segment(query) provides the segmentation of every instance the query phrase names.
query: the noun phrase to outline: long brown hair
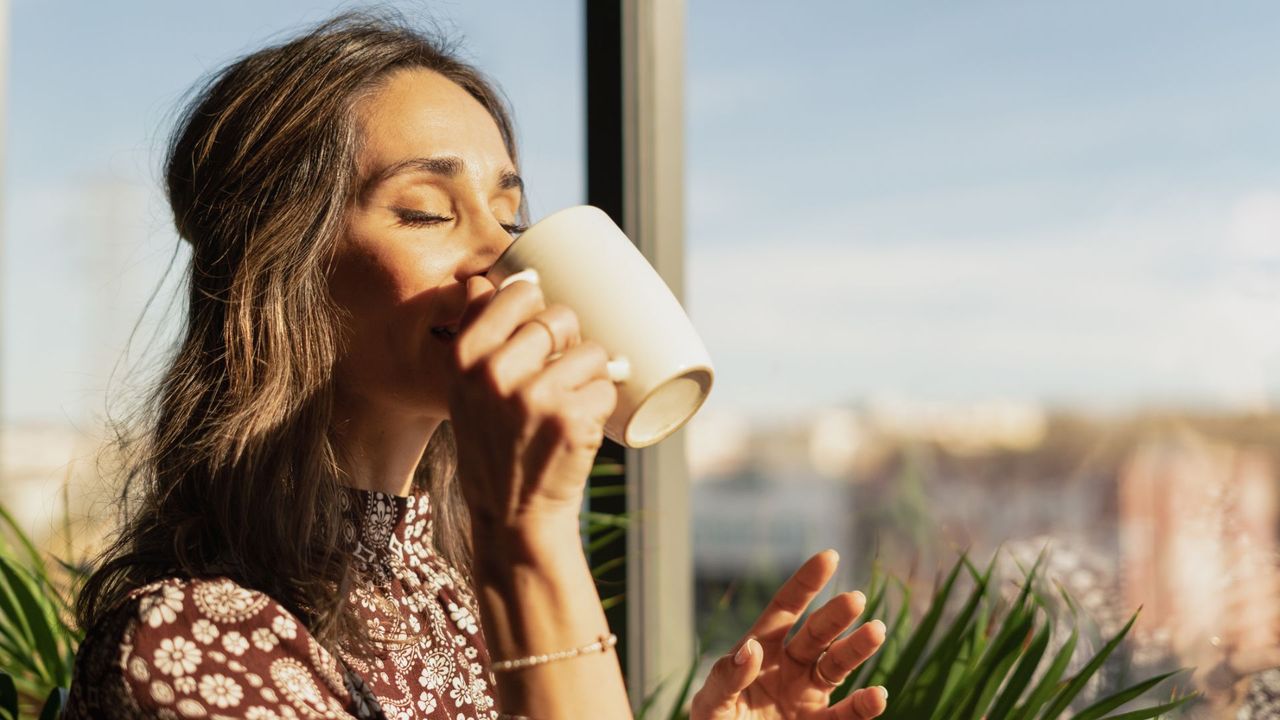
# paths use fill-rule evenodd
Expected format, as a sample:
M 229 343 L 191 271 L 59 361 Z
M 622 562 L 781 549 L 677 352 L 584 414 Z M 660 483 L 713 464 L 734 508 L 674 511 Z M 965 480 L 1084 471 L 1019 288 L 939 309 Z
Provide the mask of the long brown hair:
M 77 597 L 78 621 L 86 629 L 119 604 L 132 589 L 162 577 L 224 575 L 267 594 L 298 614 L 321 643 L 332 647 L 352 639 L 359 648 L 366 636 L 345 601 L 354 575 L 341 536 L 341 472 L 329 433 L 333 401 L 332 370 L 340 350 L 339 313 L 327 294 L 327 270 L 358 187 L 357 156 L 361 142 L 353 107 L 400 68 L 426 68 L 451 79 L 478 100 L 496 121 L 513 162 L 517 162 L 514 127 L 506 104 L 493 85 L 439 36 L 415 29 L 393 10 L 341 14 L 292 39 L 242 57 L 198 85 L 173 131 L 165 160 L 166 190 L 179 236 L 192 247 L 185 324 L 171 360 L 136 410 L 116 425 L 116 448 L 124 462 L 120 530 Z M 436 546 L 469 579 L 469 516 L 454 478 L 456 456 L 451 426 L 446 421 L 435 431 L 416 473 L 417 489 L 430 493 Z

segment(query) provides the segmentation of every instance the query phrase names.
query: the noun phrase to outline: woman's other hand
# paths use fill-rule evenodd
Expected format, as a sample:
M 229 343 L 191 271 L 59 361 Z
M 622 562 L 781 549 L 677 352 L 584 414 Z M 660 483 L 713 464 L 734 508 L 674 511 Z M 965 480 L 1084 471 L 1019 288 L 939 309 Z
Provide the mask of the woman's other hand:
M 814 555 L 780 588 L 742 642 L 715 663 L 703 687 L 693 696 L 691 720 L 775 720 L 865 720 L 879 716 L 887 707 L 887 695 L 882 687 L 858 689 L 833 706 L 829 706 L 830 692 L 879 648 L 885 639 L 885 626 L 878 620 L 869 621 L 845 637 L 837 639 L 863 612 L 866 600 L 861 592 L 841 593 L 812 613 L 788 642 L 787 635 L 801 615 L 833 575 L 838 564 L 838 555 L 832 549 Z
M 604 424 L 616 406 L 617 390 L 607 373 L 607 354 L 601 344 L 581 341 L 577 315 L 565 305 L 546 305 L 539 285 L 518 280 L 500 291 L 484 276 L 473 276 L 467 283 L 468 301 L 453 348 L 452 369 L 457 373 L 450 384 L 448 403 L 458 446 L 459 476 L 473 519 L 489 527 L 522 530 L 569 524 L 576 528 L 586 480 L 603 439 Z M 553 352 L 564 353 L 552 362 L 546 361 Z

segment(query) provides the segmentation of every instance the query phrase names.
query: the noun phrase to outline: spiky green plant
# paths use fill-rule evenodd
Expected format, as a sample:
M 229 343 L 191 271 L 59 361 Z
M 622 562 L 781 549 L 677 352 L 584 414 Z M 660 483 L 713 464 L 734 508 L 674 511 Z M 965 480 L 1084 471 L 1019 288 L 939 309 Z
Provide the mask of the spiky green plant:
M 883 647 L 873 658 L 851 674 L 831 695 L 832 705 L 860 686 L 885 685 L 891 698 L 884 718 L 892 720 L 1053 720 L 1070 716 L 1074 720 L 1146 720 L 1164 715 L 1193 700 L 1194 694 L 1173 695 L 1165 702 L 1134 710 L 1121 710 L 1177 673 L 1160 674 L 1117 690 L 1072 713 L 1071 706 L 1132 629 L 1136 614 L 1075 673 L 1066 674 L 1080 635 L 1073 623 L 1068 640 L 1053 652 L 1049 651 L 1055 622 L 1046 608 L 1046 598 L 1035 589 L 1039 562 L 1024 574 L 1021 591 L 1011 603 L 1003 603 L 990 591 L 995 560 L 982 572 L 962 554 L 936 589 L 927 608 L 918 617 L 911 612 L 911 590 L 905 583 L 877 569 L 871 580 L 864 617 L 871 618 L 882 612 L 893 615 Z M 698 651 L 668 718 L 672 720 L 687 720 L 692 680 L 704 656 Z M 959 593 L 961 575 L 967 572 L 973 584 L 967 595 Z M 638 717 L 644 718 L 651 711 L 656 692 L 643 702 Z M 890 587 L 897 596 L 896 610 L 890 607 Z
M 834 704 L 858 686 L 884 684 L 892 699 L 885 717 L 936 720 L 1053 720 L 1065 716 L 1076 698 L 1128 634 L 1133 618 L 1076 673 L 1066 676 L 1080 634 L 1074 626 L 1065 644 L 1050 652 L 1054 621 L 1035 585 L 1039 562 L 1026 573 L 1022 590 L 1011 604 L 1001 604 L 989 591 L 992 570 L 978 571 L 963 554 L 935 591 L 928 607 L 918 618 L 911 613 L 911 591 L 905 583 L 878 570 L 870 580 L 865 618 L 883 612 L 893 615 L 884 648 L 832 693 Z M 70 619 L 70 599 L 84 574 L 82 567 L 42 554 L 2 506 L 0 519 L 14 541 L 10 542 L 0 532 L 0 720 L 17 720 L 21 711 L 54 720 L 65 699 L 80 635 Z M 1077 720 L 1140 720 L 1157 717 L 1190 701 L 1194 695 L 1179 696 L 1152 707 L 1112 715 L 1174 674 L 1166 672 L 1103 697 L 1072 716 Z M 624 540 L 630 516 L 583 512 L 583 541 L 590 551 Z M 704 656 L 705 638 L 697 638 L 690 668 L 678 678 L 681 684 L 669 720 L 686 720 L 693 681 Z M 959 598 L 960 576 L 967 571 L 974 585 L 955 613 L 946 612 Z M 597 464 L 593 477 L 616 475 L 621 468 L 610 464 Z M 624 491 L 619 485 L 590 488 L 591 498 Z M 653 713 L 657 690 L 641 703 L 638 718 Z M 614 568 L 601 565 L 592 569 L 597 579 Z M 621 600 L 621 593 L 604 596 L 603 603 L 613 604 Z M 723 613 L 729 600 L 727 595 L 720 604 Z
M 70 603 L 75 587 L 83 577 L 82 569 L 61 560 L 47 560 L 5 507 L 0 506 L 0 654 L 0 719 L 17 720 L 21 711 L 38 712 L 41 720 L 57 718 L 70 685 L 75 654 L 82 637 L 72 622 Z

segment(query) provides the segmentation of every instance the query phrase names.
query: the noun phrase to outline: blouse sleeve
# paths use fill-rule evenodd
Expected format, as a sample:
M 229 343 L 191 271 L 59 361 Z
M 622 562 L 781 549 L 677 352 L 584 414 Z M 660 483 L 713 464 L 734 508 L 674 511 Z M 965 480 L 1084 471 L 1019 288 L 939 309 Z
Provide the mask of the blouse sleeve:
M 93 643 L 103 644 L 103 639 L 87 638 L 78 658 L 67 717 L 121 718 L 142 717 L 171 718 L 245 718 L 259 720 L 294 718 L 351 718 L 345 709 L 350 701 L 337 662 L 284 607 L 262 593 L 244 588 L 227 578 L 191 580 L 167 579 L 136 591 L 105 644 L 115 652 L 93 651 Z

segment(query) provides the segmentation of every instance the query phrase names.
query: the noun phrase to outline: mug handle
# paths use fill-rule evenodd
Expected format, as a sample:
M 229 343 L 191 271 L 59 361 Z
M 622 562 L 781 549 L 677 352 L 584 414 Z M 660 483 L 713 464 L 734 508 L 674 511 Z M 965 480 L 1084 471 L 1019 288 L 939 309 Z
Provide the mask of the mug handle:
M 611 381 L 615 383 L 619 383 L 624 382 L 630 378 L 631 372 L 631 368 L 629 360 L 624 355 L 608 360 L 606 365 L 608 376 Z M 563 353 L 559 352 L 551 354 L 547 359 L 547 362 L 552 362 L 561 357 Z

